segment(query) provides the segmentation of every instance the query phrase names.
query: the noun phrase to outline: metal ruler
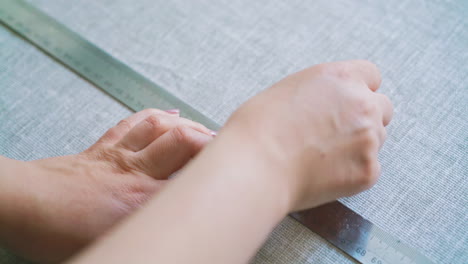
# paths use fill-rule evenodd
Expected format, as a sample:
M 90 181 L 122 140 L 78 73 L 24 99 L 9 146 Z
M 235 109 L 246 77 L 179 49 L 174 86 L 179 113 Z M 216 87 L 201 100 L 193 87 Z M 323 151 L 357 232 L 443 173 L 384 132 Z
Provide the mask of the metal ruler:
M 0 19 L 1 23 L 32 43 L 37 47 L 82 77 L 105 91 L 130 108 L 136 111 L 151 107 L 163 109 L 179 108 L 184 116 L 201 123 L 213 130 L 218 130 L 220 126 L 190 106 L 159 86 L 127 66 L 34 7 L 22 0 L 0 0 Z M 291 214 L 292 217 L 359 262 L 365 264 L 429 264 L 433 262 L 390 235 L 339 202 L 334 202 L 313 209 Z

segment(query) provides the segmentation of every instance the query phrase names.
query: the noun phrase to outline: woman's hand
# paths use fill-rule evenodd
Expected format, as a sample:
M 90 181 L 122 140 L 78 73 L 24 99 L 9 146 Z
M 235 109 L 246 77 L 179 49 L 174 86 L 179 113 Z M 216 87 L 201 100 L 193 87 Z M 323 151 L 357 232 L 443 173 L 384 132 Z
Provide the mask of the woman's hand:
M 386 96 L 376 92 L 381 82 L 380 75 L 375 65 L 365 61 L 345 61 L 318 65 L 304 70 L 288 77 L 251 99 L 238 110 L 227 123 L 225 130 L 234 130 L 236 134 L 243 137 L 239 141 L 263 150 L 263 156 L 273 169 L 272 174 L 281 174 L 280 180 L 287 189 L 290 199 L 290 210 L 293 211 L 312 207 L 365 190 L 375 184 L 380 172 L 380 166 L 377 157 L 378 151 L 384 142 L 386 135 L 385 126 L 390 122 L 392 115 L 392 104 Z M 220 138 L 224 138 L 221 131 Z
M 164 186 L 170 175 L 182 167 L 212 139 L 214 133 L 198 123 L 179 117 L 176 110 L 166 112 L 154 109 L 147 109 L 131 116 L 107 131 L 101 139 L 87 150 L 77 155 L 53 158 L 28 162 L 21 162 L 4 159 L 0 160 L 4 166 L 11 163 L 17 168 L 12 175 L 0 175 L 8 180 L 3 193 L 6 198 L 0 200 L 0 238 L 6 246 L 33 260 L 44 262 L 58 262 L 68 257 L 113 226 L 124 217 L 141 206 Z

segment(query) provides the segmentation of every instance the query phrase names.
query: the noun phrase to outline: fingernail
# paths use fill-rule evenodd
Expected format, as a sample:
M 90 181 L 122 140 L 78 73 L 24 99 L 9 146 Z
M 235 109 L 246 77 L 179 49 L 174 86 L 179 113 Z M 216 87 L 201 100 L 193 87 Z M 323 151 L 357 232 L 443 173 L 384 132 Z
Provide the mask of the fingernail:
M 216 131 L 212 131 L 210 132 L 213 137 L 216 137 L 217 136 L 217 132 Z
M 178 109 L 171 109 L 164 111 L 168 113 L 171 114 L 180 114 L 180 110 Z

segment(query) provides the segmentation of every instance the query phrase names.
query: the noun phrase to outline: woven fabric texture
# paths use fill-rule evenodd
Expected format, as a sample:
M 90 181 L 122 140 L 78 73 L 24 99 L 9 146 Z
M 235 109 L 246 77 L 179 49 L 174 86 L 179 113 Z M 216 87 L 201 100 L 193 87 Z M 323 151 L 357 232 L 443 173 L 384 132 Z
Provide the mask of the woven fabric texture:
M 437 263 L 468 263 L 468 17 L 468 5 L 466 1 L 389 0 L 385 1 L 357 0 L 318 1 L 238 0 L 207 1 L 117 0 L 29 0 L 35 5 L 144 75 L 161 85 L 220 124 L 243 102 L 253 95 L 289 74 L 316 63 L 350 59 L 368 59 L 379 65 L 383 78 L 381 91 L 392 99 L 395 109 L 394 119 L 388 130 L 388 139 L 380 154 L 383 170 L 381 178 L 374 188 L 356 196 L 342 199 L 345 204 L 380 227 L 418 250 Z M 76 153 L 88 147 L 107 129 L 132 112 L 127 108 L 62 66 L 5 28 L 0 26 L 0 155 L 23 160 L 29 160 Z M 354 263 L 351 259 L 319 237 L 291 219 L 287 217 L 273 232 L 251 263 Z M 23 262 L 9 253 L 0 250 L 0 263 L 14 264 Z

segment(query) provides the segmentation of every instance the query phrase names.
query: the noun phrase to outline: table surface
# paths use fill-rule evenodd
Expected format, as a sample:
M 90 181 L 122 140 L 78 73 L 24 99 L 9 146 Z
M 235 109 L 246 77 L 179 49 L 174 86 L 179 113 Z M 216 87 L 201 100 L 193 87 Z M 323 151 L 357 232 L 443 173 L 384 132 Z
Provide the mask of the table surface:
M 278 1 L 274 0 L 173 1 L 151 0 L 126 1 L 122 0 L 29 0 L 33 4 L 173 93 L 219 123 L 223 122 L 239 105 L 253 95 L 289 74 L 317 63 L 358 58 L 371 60 L 380 67 L 383 77 L 381 92 L 391 97 L 395 107 L 394 119 L 388 130 L 388 139 L 379 156 L 383 169 L 381 179 L 373 189 L 341 201 L 383 229 L 407 243 L 437 263 L 468 263 L 468 32 L 468 2 L 462 1 L 389 0 L 385 1 L 357 0 Z M 27 160 L 77 153 L 91 144 L 108 128 L 132 112 L 106 94 L 66 69 L 8 30 L 0 26 L 0 155 Z M 274 231 L 252 262 L 257 263 L 355 263 L 319 237 L 287 217 Z M 20 263 L 20 259 L 0 250 L 0 263 Z

